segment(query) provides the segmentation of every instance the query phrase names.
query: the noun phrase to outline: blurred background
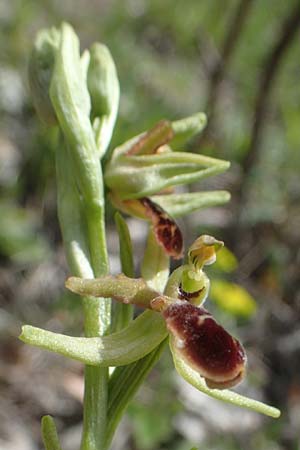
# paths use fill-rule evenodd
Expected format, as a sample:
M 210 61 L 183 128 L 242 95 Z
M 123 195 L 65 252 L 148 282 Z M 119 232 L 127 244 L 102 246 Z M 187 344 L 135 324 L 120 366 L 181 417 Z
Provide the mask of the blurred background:
M 112 147 L 149 127 L 162 118 L 175 119 L 201 111 L 208 113 L 209 122 L 205 132 L 188 145 L 190 150 L 230 160 L 233 166 L 227 173 L 192 188 L 203 189 L 228 189 L 233 196 L 230 204 L 193 214 L 182 225 L 187 246 L 201 233 L 210 233 L 225 241 L 226 247 L 221 253 L 217 264 L 208 271 L 213 280 L 210 300 L 206 305 L 226 328 L 241 339 L 248 353 L 248 378 L 237 390 L 282 409 L 282 418 L 274 420 L 212 400 L 197 392 L 175 375 L 168 351 L 164 356 L 132 403 L 113 444 L 114 450 L 189 450 L 193 445 L 202 450 L 286 450 L 299 450 L 300 408 L 300 209 L 299 154 L 300 132 L 300 5 L 298 1 L 250 0 L 185 0 L 122 0 L 59 1 L 55 0 L 0 0 L 0 339 L 0 450 L 41 450 L 40 417 L 47 413 L 55 417 L 64 450 L 78 448 L 81 424 L 82 366 L 63 358 L 25 346 L 16 339 L 23 322 L 60 332 L 79 335 L 82 330 L 82 315 L 79 302 L 62 288 L 67 271 L 57 219 L 54 156 L 55 135 L 38 122 L 28 91 L 26 70 L 29 53 L 36 33 L 40 28 L 59 24 L 63 20 L 69 21 L 79 35 L 83 49 L 95 41 L 101 41 L 110 48 L 118 70 L 121 88 L 120 112 L 112 143 Z M 130 218 L 129 225 L 134 240 L 137 273 L 145 242 L 145 225 Z M 109 244 L 112 271 L 119 271 L 117 240 L 110 209 L 108 211 Z

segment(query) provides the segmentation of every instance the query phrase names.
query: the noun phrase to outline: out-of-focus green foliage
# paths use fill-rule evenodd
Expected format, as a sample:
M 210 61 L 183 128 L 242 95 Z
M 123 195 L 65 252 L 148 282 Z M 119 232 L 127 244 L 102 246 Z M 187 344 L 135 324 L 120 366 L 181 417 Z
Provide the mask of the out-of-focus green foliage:
M 215 263 L 214 268 L 214 269 L 218 269 L 224 272 L 229 273 L 233 272 L 238 267 L 238 263 L 237 259 L 233 253 L 226 247 L 224 246 L 218 253 L 218 257 Z
M 257 306 L 255 301 L 253 297 L 241 286 L 224 280 L 217 279 L 212 281 L 211 286 L 210 298 L 221 308 L 235 316 L 239 316 L 247 318 L 252 316 L 256 311 Z
M 14 262 L 22 264 L 36 264 L 49 257 L 51 253 L 49 244 L 46 239 L 38 230 L 38 223 L 36 214 L 32 211 L 17 206 L 12 203 L 6 202 L 0 202 L 0 253 L 5 256 L 12 259 Z

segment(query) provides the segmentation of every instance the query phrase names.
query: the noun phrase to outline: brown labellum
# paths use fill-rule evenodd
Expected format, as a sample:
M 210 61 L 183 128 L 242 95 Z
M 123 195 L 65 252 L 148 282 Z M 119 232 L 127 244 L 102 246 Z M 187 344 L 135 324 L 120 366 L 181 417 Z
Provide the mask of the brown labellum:
M 174 220 L 159 206 L 147 197 L 145 197 L 140 200 L 143 205 L 144 205 L 146 214 L 151 221 L 153 225 L 154 232 L 157 240 L 160 245 L 162 245 L 166 252 L 175 259 L 181 258 L 183 254 L 183 240 L 181 232 L 178 226 Z
M 222 327 L 217 323 L 210 313 L 203 308 L 197 307 L 187 302 L 179 302 L 170 306 L 163 312 L 166 322 L 167 327 L 171 334 L 173 341 L 174 350 L 196 371 L 205 378 L 208 387 L 222 389 L 231 387 L 237 384 L 243 377 L 245 371 L 246 357 L 244 350 L 239 341 L 234 338 Z

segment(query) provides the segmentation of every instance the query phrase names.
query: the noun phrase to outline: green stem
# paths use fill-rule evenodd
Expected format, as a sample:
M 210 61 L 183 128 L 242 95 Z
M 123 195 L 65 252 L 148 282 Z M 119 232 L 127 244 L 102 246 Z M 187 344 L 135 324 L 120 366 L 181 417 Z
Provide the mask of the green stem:
M 107 408 L 108 368 L 85 366 L 85 375 L 84 410 L 81 450 L 105 450 L 104 440 L 106 434 Z M 89 244 L 92 265 L 95 276 L 100 276 L 108 273 L 108 260 L 105 233 L 104 204 L 102 172 L 98 180 L 101 191 L 101 197 L 96 207 L 86 208 L 88 228 Z M 111 320 L 111 303 L 90 297 L 86 297 L 83 302 L 85 319 L 85 334 L 87 337 L 94 336 L 102 336 L 109 331 Z
M 88 239 L 86 239 L 84 222 L 83 218 L 84 208 L 78 194 L 71 168 L 72 166 L 65 148 L 59 148 L 56 156 L 58 195 L 58 213 L 68 261 L 71 270 L 75 275 L 92 277 L 94 273 L 105 274 L 108 270 L 107 254 L 105 240 L 104 217 L 104 207 L 101 208 L 97 222 L 89 226 Z M 106 427 L 106 413 L 108 368 L 86 366 L 85 373 L 85 384 L 83 430 L 81 450 L 95 450 L 104 449 L 103 444 Z M 85 333 L 87 337 L 94 336 L 101 336 L 107 332 L 110 324 L 110 304 L 107 300 L 102 302 L 92 297 L 85 297 L 83 301 L 85 320 Z M 89 225 L 94 219 L 94 214 L 90 214 L 87 219 Z M 90 254 L 92 255 L 92 268 L 89 262 Z

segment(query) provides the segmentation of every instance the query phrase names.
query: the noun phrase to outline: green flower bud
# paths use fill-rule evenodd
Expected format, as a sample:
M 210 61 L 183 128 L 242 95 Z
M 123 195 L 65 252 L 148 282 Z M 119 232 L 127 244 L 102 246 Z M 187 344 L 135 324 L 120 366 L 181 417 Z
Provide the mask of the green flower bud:
M 29 75 L 29 84 L 35 108 L 41 120 L 47 124 L 51 125 L 55 125 L 57 121 L 55 113 L 49 95 L 49 91 L 53 70 L 55 62 L 56 52 L 59 46 L 60 40 L 60 32 L 55 28 L 50 29 L 43 30 L 37 34 L 37 35 L 29 61 L 28 73 Z
M 105 153 L 110 142 L 118 111 L 120 90 L 116 68 L 114 62 L 108 49 L 104 44 L 94 43 L 90 50 L 90 61 L 87 76 L 88 89 L 91 97 L 92 107 L 92 116 L 94 119 L 94 127 L 96 134 L 97 147 L 101 156 Z

